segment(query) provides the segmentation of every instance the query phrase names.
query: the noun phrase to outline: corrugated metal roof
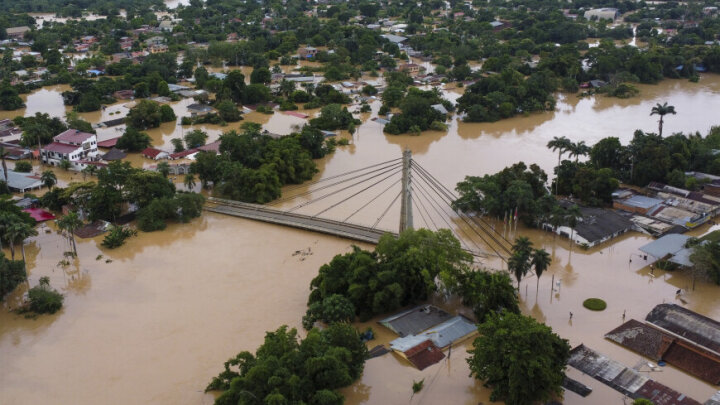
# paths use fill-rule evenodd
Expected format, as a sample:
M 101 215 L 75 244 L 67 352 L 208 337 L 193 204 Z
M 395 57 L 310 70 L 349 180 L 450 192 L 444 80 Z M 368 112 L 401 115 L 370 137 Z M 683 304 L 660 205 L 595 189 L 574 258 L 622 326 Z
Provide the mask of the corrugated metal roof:
M 470 321 L 468 319 L 461 316 L 457 316 L 422 333 L 431 338 L 437 347 L 443 348 L 448 346 L 454 342 L 462 339 L 469 335 L 477 332 L 477 327 Z
M 450 314 L 432 305 L 422 305 L 389 317 L 379 321 L 380 324 L 390 329 L 402 337 L 403 336 L 415 335 L 427 329 L 452 318 Z
M 412 336 L 407 336 L 396 339 L 390 342 L 390 348 L 393 350 L 405 353 L 407 351 L 426 341 L 430 341 L 429 337 L 422 335 L 417 336 L 411 335 Z
M 674 304 L 659 304 L 647 315 L 646 320 L 654 325 L 683 337 L 701 346 L 716 352 L 720 353 L 720 323 L 714 320 Z
M 662 258 L 670 254 L 673 254 L 683 249 L 685 244 L 690 237 L 685 235 L 677 234 L 669 234 L 660 238 L 639 248 L 639 250 L 656 258 Z
M 8 170 L 8 185 L 11 189 L 23 191 L 35 188 L 41 187 L 42 183 L 40 179 L 36 177 L 23 173 L 16 172 L 12 170 Z M 0 167 L 0 180 L 4 181 L 5 179 L 4 171 Z

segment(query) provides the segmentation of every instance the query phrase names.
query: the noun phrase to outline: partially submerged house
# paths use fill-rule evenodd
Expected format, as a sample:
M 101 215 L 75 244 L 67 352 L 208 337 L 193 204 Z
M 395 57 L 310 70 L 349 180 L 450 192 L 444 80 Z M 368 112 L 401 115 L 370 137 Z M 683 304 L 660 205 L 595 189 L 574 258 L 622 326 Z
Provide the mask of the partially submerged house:
M 689 397 L 651 379 L 646 375 L 637 370 L 628 367 L 601 354 L 581 344 L 570 351 L 569 365 L 618 391 L 632 399 L 644 398 L 650 400 L 656 405 L 699 405 L 701 403 Z
M 98 155 L 97 138 L 95 134 L 88 133 L 73 129 L 68 130 L 54 137 L 53 142 L 45 146 L 41 150 L 41 157 L 44 162 L 51 165 L 56 166 L 65 160 L 71 162 L 71 168 L 75 170 L 80 170 L 86 166 L 79 162 L 95 159 Z
M 141 155 L 146 158 L 155 160 L 166 159 L 169 157 L 169 153 L 156 148 L 148 147 L 141 152 Z
M 542 228 L 556 233 L 564 237 L 571 238 L 574 243 L 584 246 L 591 247 L 595 246 L 619 236 L 633 229 L 633 224 L 628 217 L 622 215 L 612 210 L 593 207 L 579 207 L 581 216 L 573 228 L 567 223 L 554 227 L 550 224 L 544 224 Z M 561 206 L 568 208 L 571 204 L 565 201 L 561 201 Z
M 215 111 L 214 110 L 213 108 L 207 105 L 201 104 L 195 103 L 197 104 L 192 104 L 187 106 L 187 108 L 191 115 L 191 117 L 199 117 L 207 115 Z
M 423 305 L 397 314 L 379 321 L 379 323 L 401 336 L 401 337 L 390 342 L 390 349 L 409 361 L 419 369 L 423 369 L 442 360 L 444 356 L 442 349 L 449 347 L 454 343 L 460 342 L 476 334 L 478 329 L 473 322 L 462 316 L 453 316 L 439 308 L 431 305 Z
M 692 237 L 680 234 L 667 234 L 639 248 L 640 251 L 658 260 L 664 259 L 679 265 L 687 267 L 692 265 L 689 259 L 692 249 L 686 246 L 687 242 Z
M 649 323 L 643 323 L 633 319 L 606 334 L 606 338 L 626 348 L 657 362 L 664 361 L 686 372 L 711 384 L 716 385 L 720 383 L 720 355 L 693 342 L 671 333 L 665 331 Z
M 7 185 L 12 191 L 24 193 L 28 191 L 41 188 L 43 184 L 40 178 L 29 173 L 24 173 L 18 172 L 8 169 L 7 178 Z M 5 182 L 5 174 L 2 168 L 0 168 L 0 180 Z

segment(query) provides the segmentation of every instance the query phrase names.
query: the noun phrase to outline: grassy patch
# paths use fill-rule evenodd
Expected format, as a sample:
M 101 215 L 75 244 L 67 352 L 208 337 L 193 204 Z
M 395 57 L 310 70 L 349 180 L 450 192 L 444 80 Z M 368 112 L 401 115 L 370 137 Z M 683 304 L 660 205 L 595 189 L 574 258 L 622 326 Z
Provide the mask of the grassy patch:
M 720 230 L 716 230 L 716 231 L 711 232 L 704 236 L 699 239 L 702 241 L 708 240 L 712 242 L 716 241 L 720 241 Z
M 597 298 L 588 298 L 590 299 L 586 299 L 583 303 L 583 306 L 588 309 L 595 311 L 601 311 L 606 309 L 607 305 L 605 301 L 601 299 Z

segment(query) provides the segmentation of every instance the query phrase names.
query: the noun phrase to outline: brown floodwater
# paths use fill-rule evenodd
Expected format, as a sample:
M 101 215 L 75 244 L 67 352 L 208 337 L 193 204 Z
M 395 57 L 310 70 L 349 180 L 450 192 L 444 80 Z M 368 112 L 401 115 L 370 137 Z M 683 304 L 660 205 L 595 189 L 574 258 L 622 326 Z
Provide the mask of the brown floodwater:
M 78 240 L 79 258 L 65 268 L 58 265 L 69 244 L 52 230 L 30 239 L 26 245 L 31 286 L 43 275 L 67 296 L 62 312 L 29 320 L 9 311 L 17 306 L 28 286 L 22 286 L 8 297 L 0 313 L 0 353 L 4 372 L 0 374 L 0 403 L 19 404 L 46 402 L 49 398 L 58 403 L 166 403 L 189 404 L 211 403 L 214 396 L 201 392 L 209 380 L 221 370 L 223 361 L 240 351 L 256 349 L 266 332 L 284 324 L 299 327 L 308 293 L 308 286 L 319 266 L 349 249 L 352 242 L 338 238 L 208 213 L 186 225 L 170 225 L 166 231 L 141 234 L 116 251 L 100 247 L 101 238 Z M 340 134 L 353 142 L 318 162 L 316 180 L 398 157 L 404 148 L 411 148 L 415 160 L 450 188 L 464 176 L 491 173 L 518 161 L 535 162 L 549 172 L 558 157 L 544 146 L 554 136 L 565 136 L 591 144 L 605 136 L 616 136 L 627 143 L 635 129 L 654 131 L 657 118 L 648 116 L 652 106 L 666 101 L 675 106 L 679 114 L 666 117 L 665 133 L 696 131 L 704 133 L 718 120 L 720 77 L 705 74 L 699 83 L 669 80 L 655 86 L 640 86 L 641 96 L 629 100 L 561 95 L 556 111 L 492 123 L 464 124 L 453 118 L 447 132 L 428 132 L 418 136 L 390 136 L 382 133 L 380 124 L 369 120 L 379 108 L 377 101 L 354 135 Z M 719 287 L 702 282 L 677 300 L 675 290 L 691 286 L 690 277 L 682 272 L 649 274 L 649 262 L 638 257 L 638 248 L 652 239 L 634 232 L 596 248 L 583 250 L 552 234 L 521 228 L 507 236 L 525 235 L 552 254 L 553 263 L 537 285 L 534 276 L 522 280 L 520 291 L 523 312 L 545 322 L 574 346 L 583 343 L 631 367 L 645 359 L 602 338 L 604 334 L 622 323 L 622 313 L 641 321 L 656 304 L 674 302 L 712 318 L 720 318 Z M 433 403 L 448 402 L 466 404 L 488 403 L 489 391 L 469 376 L 465 350 L 470 340 L 455 346 L 448 360 L 420 372 L 391 354 L 368 361 L 362 379 L 343 391 L 348 404 Z M 714 394 L 715 388 L 669 366 L 650 376 L 702 402 Z M 568 392 L 565 404 L 621 404 L 622 395 L 570 368 L 569 373 L 595 389 L 586 400 Z M 44 110 L 61 116 L 66 110 L 53 94 L 63 90 L 62 86 L 37 91 L 28 96 L 28 110 L 2 114 L 10 116 Z M 306 121 L 277 112 L 271 116 L 253 113 L 245 118 L 260 123 L 273 132 L 286 133 Z M 372 225 L 394 196 L 383 196 L 353 217 L 353 222 Z M 182 135 L 183 128 L 171 122 L 149 132 L 155 144 L 169 148 L 171 138 Z M 323 216 L 344 219 L 369 200 L 372 195 L 327 211 Z M 456 218 L 444 224 L 437 215 L 426 223 L 415 206 L 415 226 L 464 228 Z M 599 314 L 583 309 L 581 302 L 590 296 L 606 299 L 609 308 Z M 117 117 L 108 113 L 127 109 L 119 102 L 104 111 L 82 115 L 92 122 Z M 335 195 L 298 211 L 314 214 L 343 199 Z M 465 236 L 464 244 L 476 244 L 489 255 L 482 264 L 492 268 L 502 267 L 488 247 Z M 372 326 L 379 338 L 370 345 L 386 343 L 394 337 L 373 321 L 357 327 Z M 396 229 L 399 215 L 396 205 L 377 227 Z M 326 193 L 307 185 L 286 189 L 286 195 L 308 191 L 314 199 Z M 201 126 L 215 140 L 221 132 L 238 126 Z M 411 398 L 411 382 L 425 378 L 425 389 Z M 464 311 L 455 300 L 435 302 L 451 310 Z M 98 130 L 101 140 L 119 135 L 119 130 Z M 176 112 L 184 112 L 189 100 L 172 104 Z M 297 251 L 310 249 L 311 256 L 293 255 Z M 280 204 L 287 209 L 306 199 Z M 447 89 L 446 96 L 456 98 L 459 93 Z M 134 164 L 152 164 L 134 156 Z M 707 226 L 693 232 L 698 235 L 711 229 Z M 553 291 L 552 280 L 561 282 Z

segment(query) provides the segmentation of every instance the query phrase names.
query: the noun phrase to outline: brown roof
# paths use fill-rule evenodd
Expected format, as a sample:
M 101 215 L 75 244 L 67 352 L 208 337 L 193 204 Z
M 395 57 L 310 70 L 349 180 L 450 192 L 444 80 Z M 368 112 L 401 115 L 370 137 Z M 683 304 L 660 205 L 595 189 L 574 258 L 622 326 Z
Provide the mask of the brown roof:
M 64 154 L 72 152 L 77 150 L 81 146 L 64 144 L 64 143 L 53 142 L 43 147 L 42 149 L 48 151 L 60 153 Z
M 116 146 L 117 142 L 120 138 L 121 137 L 117 137 L 102 141 L 97 143 L 97 146 L 103 148 L 112 148 Z
M 632 319 L 617 328 L 607 333 L 604 337 L 642 355 L 656 361 L 661 360 L 661 345 L 663 334 L 658 330 L 648 326 L 636 320 Z
M 154 158 L 164 151 L 154 148 L 150 147 L 145 149 L 141 152 L 142 155 L 147 157 Z
M 445 356 L 443 352 L 430 340 L 427 340 L 411 348 L 404 352 L 405 355 L 414 366 L 420 370 L 422 370 L 442 360 Z
M 84 132 L 74 129 L 69 129 L 54 137 L 53 139 L 58 142 L 69 143 L 76 143 L 80 144 L 91 137 L 95 136 L 95 134 L 88 133 Z
M 668 387 L 653 380 L 649 380 L 634 393 L 640 397 L 648 399 L 655 405 L 701 405 L 701 403 L 678 392 Z
M 646 316 L 646 321 L 654 325 L 683 337 L 699 345 L 714 351 L 720 353 L 720 323 L 714 320 L 682 307 L 674 304 L 659 304 Z
M 672 365 L 688 373 L 712 384 L 720 384 L 720 357 L 694 343 L 679 339 L 671 334 L 662 331 L 649 324 L 644 324 L 635 320 L 631 320 L 605 335 L 606 338 L 655 361 L 663 360 Z

